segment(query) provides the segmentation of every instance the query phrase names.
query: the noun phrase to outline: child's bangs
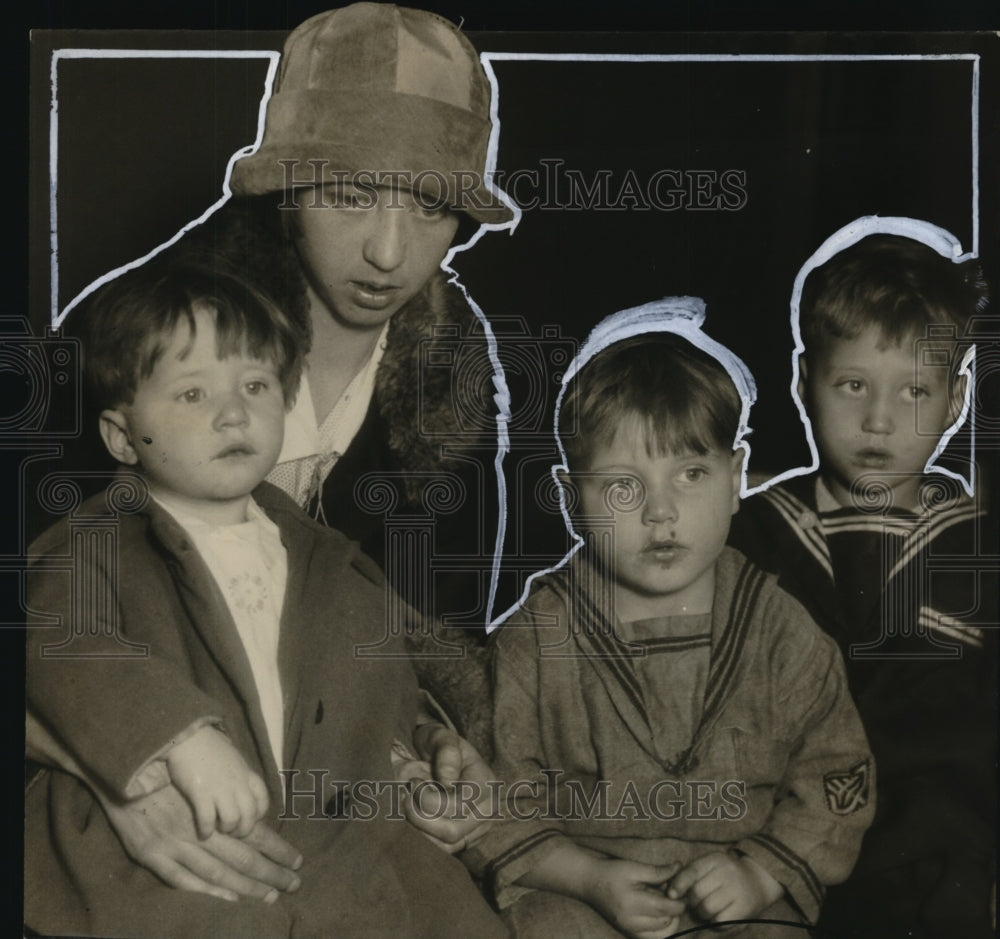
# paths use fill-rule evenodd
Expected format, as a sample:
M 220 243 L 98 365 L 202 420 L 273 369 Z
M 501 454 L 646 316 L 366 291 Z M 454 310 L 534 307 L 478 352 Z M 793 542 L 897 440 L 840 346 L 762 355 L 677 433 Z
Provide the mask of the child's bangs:
M 264 298 L 249 290 L 243 295 L 235 297 L 224 291 L 216 290 L 197 300 L 211 308 L 215 316 L 216 354 L 221 359 L 236 355 L 244 356 L 271 364 L 280 377 L 286 401 L 290 403 L 295 398 L 301 371 L 301 358 L 299 339 L 288 320 L 275 308 L 268 306 Z
M 715 401 L 705 396 L 685 396 L 641 412 L 634 411 L 627 415 L 629 430 L 639 435 L 649 456 L 692 454 L 703 455 L 715 450 L 728 451 L 732 446 L 735 436 L 735 428 L 727 414 L 720 413 Z
M 816 321 L 821 330 L 836 339 L 854 340 L 869 330 L 876 330 L 879 335 L 879 347 L 884 348 L 927 338 L 930 334 L 930 328 L 936 326 L 957 326 L 954 316 L 948 309 L 932 302 L 928 298 L 910 295 L 900 296 L 884 290 L 849 297 L 843 302 L 825 304 L 817 310 Z
M 639 416 L 641 426 L 636 428 L 642 433 L 648 454 L 689 453 L 703 455 L 713 450 L 730 450 L 734 443 L 740 418 L 740 402 L 731 378 L 718 363 L 692 347 L 681 347 L 670 357 L 653 363 L 643 380 L 624 383 L 621 389 L 621 411 Z
M 282 363 L 281 351 L 272 328 L 258 316 L 254 315 L 254 310 L 248 306 L 233 304 L 227 297 L 205 297 L 203 302 L 210 306 L 215 313 L 216 347 L 217 356 L 221 359 L 236 355 L 268 362 L 279 370 Z
M 196 322 L 192 311 L 185 305 L 174 305 L 158 311 L 151 311 L 150 326 L 141 344 L 137 365 L 136 381 L 132 382 L 131 388 L 133 392 L 138 380 L 144 380 L 149 378 L 168 347 L 172 342 L 181 323 L 186 325 L 188 337 L 186 344 L 181 353 L 181 358 L 186 357 L 193 345 L 196 331 Z
M 649 456 L 688 453 L 703 455 L 715 450 L 732 451 L 739 430 L 742 404 L 732 377 L 720 362 L 679 335 L 666 333 L 634 337 L 613 345 L 590 361 L 576 378 L 560 415 L 561 437 L 570 466 L 583 466 L 592 458 L 595 447 L 640 441 Z M 573 435 L 565 433 L 575 427 Z

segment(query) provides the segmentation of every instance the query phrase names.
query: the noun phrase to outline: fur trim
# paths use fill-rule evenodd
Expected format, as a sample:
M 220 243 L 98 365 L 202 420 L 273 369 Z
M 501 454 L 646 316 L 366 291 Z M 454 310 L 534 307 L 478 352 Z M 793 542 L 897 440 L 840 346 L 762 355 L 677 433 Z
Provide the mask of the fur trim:
M 456 456 L 496 438 L 496 411 L 493 367 L 484 330 L 461 290 L 449 282 L 443 270 L 430 279 L 424 289 L 391 319 L 386 350 L 376 376 L 376 403 L 389 431 L 389 447 L 399 466 L 416 473 L 432 473 L 457 468 L 459 461 L 445 454 L 446 449 Z M 422 481 L 407 481 L 407 496 L 413 503 L 419 499 Z

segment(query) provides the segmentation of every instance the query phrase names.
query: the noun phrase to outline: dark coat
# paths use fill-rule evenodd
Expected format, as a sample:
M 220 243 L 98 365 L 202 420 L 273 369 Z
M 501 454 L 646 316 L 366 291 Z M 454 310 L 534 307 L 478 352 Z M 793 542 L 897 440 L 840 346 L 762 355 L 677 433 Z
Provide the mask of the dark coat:
M 415 721 L 416 683 L 396 641 L 379 648 L 397 655 L 362 656 L 357 648 L 384 640 L 386 590 L 379 570 L 340 534 L 310 521 L 281 493 L 264 483 L 254 496 L 278 526 L 288 553 L 288 581 L 281 624 L 279 663 L 285 700 L 285 767 L 301 771 L 291 784 L 296 791 L 312 788 L 311 770 L 325 774 L 321 798 L 297 797 L 282 820 L 282 793 L 250 669 L 226 605 L 205 564 L 174 521 L 153 503 L 111 526 L 117 555 L 78 540 L 80 528 L 95 530 L 108 515 L 103 496 L 91 500 L 35 543 L 27 601 L 32 610 L 27 677 L 28 706 L 102 785 L 120 797 L 133 774 L 197 716 L 215 716 L 251 766 L 267 781 L 271 800 L 268 822 L 303 853 L 302 889 L 271 906 L 245 899 L 235 904 L 168 888 L 128 858 L 88 789 L 65 772 L 45 771 L 26 796 L 25 921 L 41 933 L 134 936 L 353 936 L 360 937 L 504 935 L 462 867 L 402 821 L 390 819 L 388 789 L 371 821 L 353 817 L 351 796 L 338 796 L 333 782 L 391 781 L 390 747 Z M 59 657 L 51 654 L 74 627 L 96 626 L 96 635 L 76 635 Z M 81 623 L 77 602 L 86 595 L 97 620 Z M 149 655 L 137 655 L 120 640 L 148 646 Z M 51 569 L 70 567 L 72 576 Z
M 996 522 L 981 503 L 958 494 L 938 502 L 926 490 L 927 514 L 845 508 L 821 514 L 816 505 L 816 475 L 795 478 L 746 499 L 734 519 L 729 541 L 762 566 L 779 574 L 779 583 L 802 603 L 843 650 L 849 683 L 870 742 L 878 770 L 878 810 L 851 879 L 830 891 L 821 923 L 843 939 L 890 939 L 907 936 L 971 939 L 992 936 L 987 903 L 994 876 L 997 754 L 996 685 L 997 649 L 995 631 L 997 600 L 995 573 L 975 574 L 995 557 Z

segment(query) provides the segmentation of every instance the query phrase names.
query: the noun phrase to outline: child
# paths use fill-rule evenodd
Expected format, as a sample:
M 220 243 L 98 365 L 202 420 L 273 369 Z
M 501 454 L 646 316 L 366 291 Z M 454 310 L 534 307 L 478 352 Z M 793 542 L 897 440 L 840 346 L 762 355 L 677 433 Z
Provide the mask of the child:
M 723 546 L 740 494 L 746 409 L 754 392 L 742 364 L 691 324 L 701 322 L 703 304 L 685 300 L 689 318 L 678 325 L 655 305 L 613 316 L 594 332 L 614 336 L 636 321 L 644 332 L 600 349 L 566 384 L 558 422 L 566 459 L 561 478 L 583 546 L 564 567 L 535 580 L 527 599 L 496 636 L 494 723 L 498 771 L 510 787 L 507 808 L 519 821 L 495 826 L 466 852 L 470 863 L 485 870 L 517 936 L 662 937 L 692 925 L 763 917 L 795 924 L 816 919 L 825 885 L 847 877 L 872 814 L 872 765 L 863 732 L 847 691 L 839 653 L 799 606 L 741 555 Z M 751 935 L 781 935 L 781 927 L 754 927 Z M 746 407 L 733 381 L 742 382 Z
M 986 297 L 974 262 L 956 263 L 920 241 L 892 234 L 870 234 L 841 251 L 806 276 L 799 306 L 803 345 L 798 386 L 819 452 L 818 471 L 773 486 L 747 500 L 733 527 L 731 543 L 780 576 L 780 583 L 803 603 L 844 652 L 849 682 L 879 767 L 878 813 L 850 881 L 830 893 L 822 921 L 839 937 L 992 937 L 989 902 L 993 873 L 996 792 L 995 651 L 991 631 L 980 626 L 996 622 L 995 574 L 976 576 L 977 556 L 995 554 L 995 522 L 987 522 L 982 499 L 968 498 L 955 479 L 925 470 L 959 416 L 966 390 L 967 325 Z
M 382 638 L 386 598 L 379 570 L 340 534 L 312 522 L 287 497 L 262 481 L 274 464 L 301 367 L 300 338 L 277 308 L 220 267 L 157 261 L 117 279 L 98 295 L 84 327 L 85 372 L 103 406 L 99 430 L 114 458 L 141 473 L 149 498 L 118 519 L 111 514 L 129 475 L 50 530 L 34 545 L 29 587 L 28 705 L 93 782 L 121 802 L 173 784 L 188 798 L 201 838 L 220 830 L 244 836 L 263 816 L 305 856 L 299 892 L 234 903 L 167 887 L 129 858 L 88 788 L 65 772 L 49 770 L 31 786 L 26 802 L 25 921 L 43 934 L 162 936 L 496 936 L 504 933 L 461 867 L 405 823 L 391 823 L 390 786 L 354 812 L 352 781 L 391 781 L 390 752 L 394 739 L 409 740 L 415 723 L 416 684 L 405 657 L 363 659 L 355 647 Z M 112 549 L 98 555 L 85 547 L 102 527 L 113 532 Z

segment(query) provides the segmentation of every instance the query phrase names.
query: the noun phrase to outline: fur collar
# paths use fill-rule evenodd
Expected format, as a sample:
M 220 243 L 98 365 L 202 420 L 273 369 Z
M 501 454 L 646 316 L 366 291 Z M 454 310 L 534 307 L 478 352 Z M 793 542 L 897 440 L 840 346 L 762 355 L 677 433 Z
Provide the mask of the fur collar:
M 461 289 L 449 281 L 442 270 L 429 280 L 422 291 L 392 317 L 385 352 L 376 376 L 375 401 L 389 432 L 388 446 L 399 466 L 417 474 L 457 468 L 460 455 L 496 441 L 496 414 L 494 373 L 484 329 Z

